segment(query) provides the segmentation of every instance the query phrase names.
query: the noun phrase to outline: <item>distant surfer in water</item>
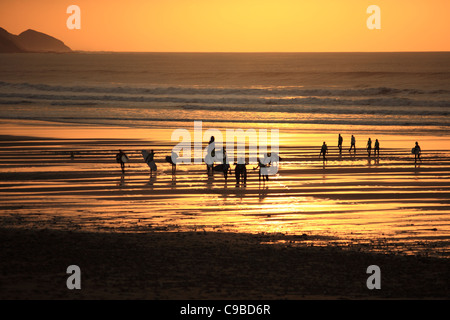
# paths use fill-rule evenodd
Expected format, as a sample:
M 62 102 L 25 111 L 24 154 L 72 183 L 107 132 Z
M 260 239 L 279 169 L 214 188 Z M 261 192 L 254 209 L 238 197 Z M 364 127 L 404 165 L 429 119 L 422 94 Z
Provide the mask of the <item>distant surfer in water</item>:
M 371 155 L 372 143 L 370 136 L 367 143 L 367 148 L 368 156 L 370 159 Z
M 418 159 L 419 160 L 421 161 L 420 154 L 421 156 L 421 149 L 418 143 L 419 142 L 415 142 L 415 146 L 412 150 L 412 154 L 413 152 L 415 156 L 415 161 L 416 163 Z
M 354 149 L 354 153 L 356 153 L 356 140 L 354 136 L 352 134 L 351 139 L 351 146 L 349 150 L 350 153 L 352 149 L 353 147 Z
M 116 154 L 116 161 L 120 164 L 122 172 L 123 175 L 125 172 L 125 163 L 129 161 L 129 159 L 127 155 L 121 150 L 120 149 L 118 154 Z

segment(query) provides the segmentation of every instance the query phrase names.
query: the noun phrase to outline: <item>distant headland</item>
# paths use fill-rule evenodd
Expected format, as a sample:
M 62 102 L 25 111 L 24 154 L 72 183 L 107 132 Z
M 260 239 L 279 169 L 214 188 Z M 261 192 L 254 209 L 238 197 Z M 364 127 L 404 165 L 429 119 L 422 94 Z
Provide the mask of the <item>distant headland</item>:
M 37 52 L 55 52 L 59 53 L 66 52 L 72 52 L 72 50 L 61 41 L 49 35 L 30 29 L 23 32 L 18 35 L 13 35 L 6 30 L 0 27 L 0 53 L 14 53 Z

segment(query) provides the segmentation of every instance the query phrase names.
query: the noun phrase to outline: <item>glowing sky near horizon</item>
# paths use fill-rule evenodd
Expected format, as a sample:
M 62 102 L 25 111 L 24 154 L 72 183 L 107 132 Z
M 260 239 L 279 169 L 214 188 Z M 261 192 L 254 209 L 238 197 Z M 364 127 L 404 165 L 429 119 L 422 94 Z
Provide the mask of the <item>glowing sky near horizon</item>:
M 39 0 L 1 0 L 0 5 L 0 26 L 15 34 L 30 28 L 49 34 L 63 41 L 74 50 L 105 51 L 216 52 L 273 52 L 336 51 L 450 51 L 449 33 L 450 29 L 450 1 L 446 0 L 340 0 L 317 0 L 313 1 L 297 0 L 131 0 L 124 1 L 110 0 Z M 74 4 L 81 8 L 81 30 L 69 30 L 66 26 L 66 21 L 69 16 L 66 12 L 67 7 Z M 369 30 L 365 24 L 369 16 L 366 12 L 367 7 L 374 4 L 381 8 L 381 30 Z

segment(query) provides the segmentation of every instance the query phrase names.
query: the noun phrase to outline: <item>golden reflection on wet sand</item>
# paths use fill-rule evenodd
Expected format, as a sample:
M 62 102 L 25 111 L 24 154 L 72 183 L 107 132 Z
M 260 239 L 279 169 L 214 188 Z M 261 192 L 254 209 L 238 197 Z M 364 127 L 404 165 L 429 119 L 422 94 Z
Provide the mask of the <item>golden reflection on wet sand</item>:
M 229 175 L 227 180 L 218 172 L 208 178 L 205 166 L 200 164 L 178 165 L 176 174 L 172 176 L 170 165 L 163 160 L 174 144 L 170 142 L 171 129 L 150 128 L 146 129 L 71 126 L 28 123 L 16 124 L 6 123 L 2 130 L 3 139 L 0 151 L 0 189 L 1 201 L 0 219 L 3 226 L 117 232 L 182 231 L 190 230 L 259 233 L 282 233 L 288 235 L 320 235 L 332 237 L 338 245 L 376 241 L 383 248 L 393 250 L 392 243 L 400 242 L 408 244 L 394 250 L 403 253 L 421 253 L 449 257 L 450 253 L 450 174 L 450 146 L 448 137 L 436 136 L 413 137 L 401 135 L 376 134 L 371 137 L 382 141 L 380 159 L 368 158 L 364 148 L 368 135 L 362 134 L 357 136 L 359 147 L 357 154 L 348 153 L 349 134 L 344 135 L 344 150 L 340 156 L 337 149 L 337 133 L 297 132 L 291 128 L 280 132 L 282 161 L 278 174 L 265 182 L 260 182 L 252 164 L 248 165 L 249 177 L 246 185 L 236 186 L 234 175 Z M 155 149 L 158 172 L 151 175 L 140 154 L 141 149 Z M 130 155 L 130 161 L 123 176 L 113 156 L 120 147 Z M 422 162 L 415 165 L 410 150 L 416 140 L 420 141 L 424 154 Z M 331 150 L 325 165 L 319 157 L 321 141 L 326 140 Z M 303 241 L 291 245 L 309 245 Z

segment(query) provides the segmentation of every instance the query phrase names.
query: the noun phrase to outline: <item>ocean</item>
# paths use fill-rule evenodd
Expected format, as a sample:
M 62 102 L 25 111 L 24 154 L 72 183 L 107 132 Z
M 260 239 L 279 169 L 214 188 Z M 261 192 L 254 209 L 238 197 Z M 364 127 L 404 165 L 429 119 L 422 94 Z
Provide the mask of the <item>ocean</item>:
M 450 127 L 450 52 L 422 53 L 80 53 L 65 54 L 0 54 L 0 118 L 115 125 L 135 127 L 162 126 L 191 126 L 195 119 L 219 126 L 250 126 L 263 124 L 273 127 L 332 130 L 407 132 L 411 131 L 447 135 Z

